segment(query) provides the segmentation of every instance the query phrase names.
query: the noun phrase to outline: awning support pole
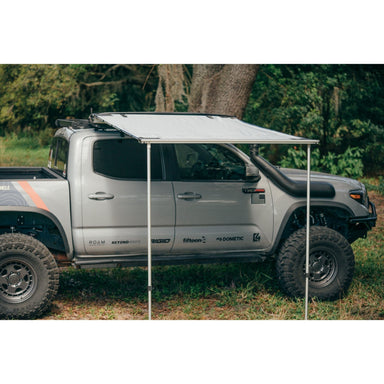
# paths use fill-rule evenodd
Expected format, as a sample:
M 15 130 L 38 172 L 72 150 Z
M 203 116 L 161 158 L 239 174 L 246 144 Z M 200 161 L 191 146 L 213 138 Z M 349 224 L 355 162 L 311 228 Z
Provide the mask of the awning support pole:
M 311 161 L 311 146 L 309 143 L 307 146 L 307 197 L 306 220 L 306 251 L 305 274 L 305 320 L 309 319 L 308 318 L 308 312 L 309 290 L 309 265 L 310 243 L 310 183 Z
M 151 245 L 152 247 L 151 237 L 152 239 L 151 232 L 151 144 L 147 142 L 147 229 L 148 235 L 147 233 L 148 238 L 147 242 L 148 254 L 148 320 L 151 320 L 152 302 L 152 270 L 151 272 L 152 264 L 152 252 Z

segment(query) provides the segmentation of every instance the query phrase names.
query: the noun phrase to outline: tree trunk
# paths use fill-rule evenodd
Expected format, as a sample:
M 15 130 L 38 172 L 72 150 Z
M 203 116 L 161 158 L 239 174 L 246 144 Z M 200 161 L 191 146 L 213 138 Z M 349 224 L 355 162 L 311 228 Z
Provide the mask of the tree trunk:
M 240 119 L 242 118 L 260 65 L 237 64 L 233 65 L 227 64 L 215 64 L 211 65 L 207 64 L 201 65 L 197 64 L 193 66 L 193 72 L 191 88 L 189 100 L 189 111 L 192 112 L 231 115 L 235 116 Z
M 184 97 L 186 97 L 185 88 L 185 80 L 184 76 L 183 65 L 179 64 L 163 64 L 157 66 L 159 78 L 158 86 L 155 99 L 156 107 L 156 112 L 174 112 L 175 108 L 175 101 L 183 102 Z

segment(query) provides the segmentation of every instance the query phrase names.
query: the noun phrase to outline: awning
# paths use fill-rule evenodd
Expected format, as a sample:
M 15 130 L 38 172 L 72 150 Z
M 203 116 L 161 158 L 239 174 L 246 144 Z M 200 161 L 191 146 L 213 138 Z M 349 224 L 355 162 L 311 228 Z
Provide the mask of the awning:
M 319 140 L 313 140 L 290 135 L 249 124 L 234 117 L 226 116 L 177 113 L 170 114 L 160 113 L 101 113 L 91 115 L 90 119 L 93 124 L 105 124 L 118 130 L 129 136 L 134 138 L 143 143 L 206 143 L 217 144 L 221 143 L 242 144 L 250 143 L 267 144 L 317 144 Z
M 152 265 L 151 220 L 151 144 L 165 143 L 169 144 L 184 143 L 196 144 L 200 143 L 219 144 L 227 143 L 234 144 L 302 144 L 307 145 L 307 207 L 306 218 L 307 226 L 306 241 L 305 292 L 305 320 L 308 316 L 309 266 L 309 233 L 310 213 L 310 163 L 311 145 L 320 141 L 285 134 L 250 124 L 233 117 L 216 115 L 181 113 L 136 113 L 102 113 L 92 114 L 89 118 L 90 122 L 97 127 L 111 127 L 147 145 L 147 193 L 148 263 L 148 318 L 151 319 L 152 305 Z

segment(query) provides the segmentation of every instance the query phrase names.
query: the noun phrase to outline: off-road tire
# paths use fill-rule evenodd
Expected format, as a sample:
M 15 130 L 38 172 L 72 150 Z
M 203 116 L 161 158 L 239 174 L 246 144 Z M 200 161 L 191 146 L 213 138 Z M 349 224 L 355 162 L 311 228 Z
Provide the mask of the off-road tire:
M 340 298 L 345 294 L 349 287 L 353 277 L 355 261 L 353 251 L 349 243 L 340 233 L 326 227 L 314 226 L 310 228 L 310 251 L 309 274 L 309 297 L 315 297 L 321 300 L 327 300 L 332 301 Z M 283 244 L 277 256 L 276 265 L 277 274 L 280 285 L 284 292 L 290 296 L 295 297 L 305 297 L 305 269 L 306 247 L 306 228 L 302 228 L 291 235 Z
M 22 234 L 4 234 L 0 236 L 0 319 L 26 319 L 35 318 L 41 315 L 50 305 L 57 292 L 59 284 L 59 271 L 55 259 L 46 247 L 39 241 L 29 236 Z

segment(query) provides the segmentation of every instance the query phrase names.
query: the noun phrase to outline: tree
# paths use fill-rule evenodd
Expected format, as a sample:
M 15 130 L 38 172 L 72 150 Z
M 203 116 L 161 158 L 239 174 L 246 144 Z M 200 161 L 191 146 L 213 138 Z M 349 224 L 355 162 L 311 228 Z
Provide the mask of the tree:
M 384 67 L 380 65 L 262 65 L 252 90 L 244 119 L 255 124 L 290 134 L 312 138 L 320 139 L 320 152 L 323 157 L 332 152 L 338 155 L 344 153 L 348 147 L 363 149 L 363 159 L 365 166 L 371 170 L 376 166 L 378 170 L 384 166 L 384 154 L 382 147 L 384 140 Z M 271 160 L 276 161 L 279 156 L 275 150 L 275 156 Z M 280 146 L 278 151 L 283 150 Z
M 156 111 L 163 112 L 172 112 L 178 109 L 184 109 L 187 104 L 189 112 L 233 115 L 241 119 L 243 115 L 248 102 L 249 97 L 259 66 L 255 65 L 203 64 L 195 64 L 192 69 L 193 73 L 191 80 L 189 77 L 189 69 L 187 65 L 174 64 L 169 65 L 158 65 L 158 71 L 159 81 L 156 96 Z
M 11 132 L 27 132 L 33 133 L 54 126 L 55 119 L 68 117 L 87 118 L 92 108 L 94 112 L 113 111 L 141 111 L 150 109 L 153 105 L 157 79 L 155 65 L 126 65 L 122 64 L 112 65 L 84 64 L 58 65 L 0 65 L 0 135 Z
M 198 64 L 193 66 L 193 73 L 189 101 L 189 112 L 210 113 L 232 115 L 242 119 L 259 67 L 259 65 L 243 65 L 239 64 L 233 65 L 228 64 L 200 65 Z
M 157 66 L 158 78 L 158 85 L 155 100 L 157 112 L 174 112 L 176 102 L 183 104 L 185 104 L 187 99 L 186 90 L 188 84 L 185 73 L 184 66 L 180 64 L 164 64 Z

